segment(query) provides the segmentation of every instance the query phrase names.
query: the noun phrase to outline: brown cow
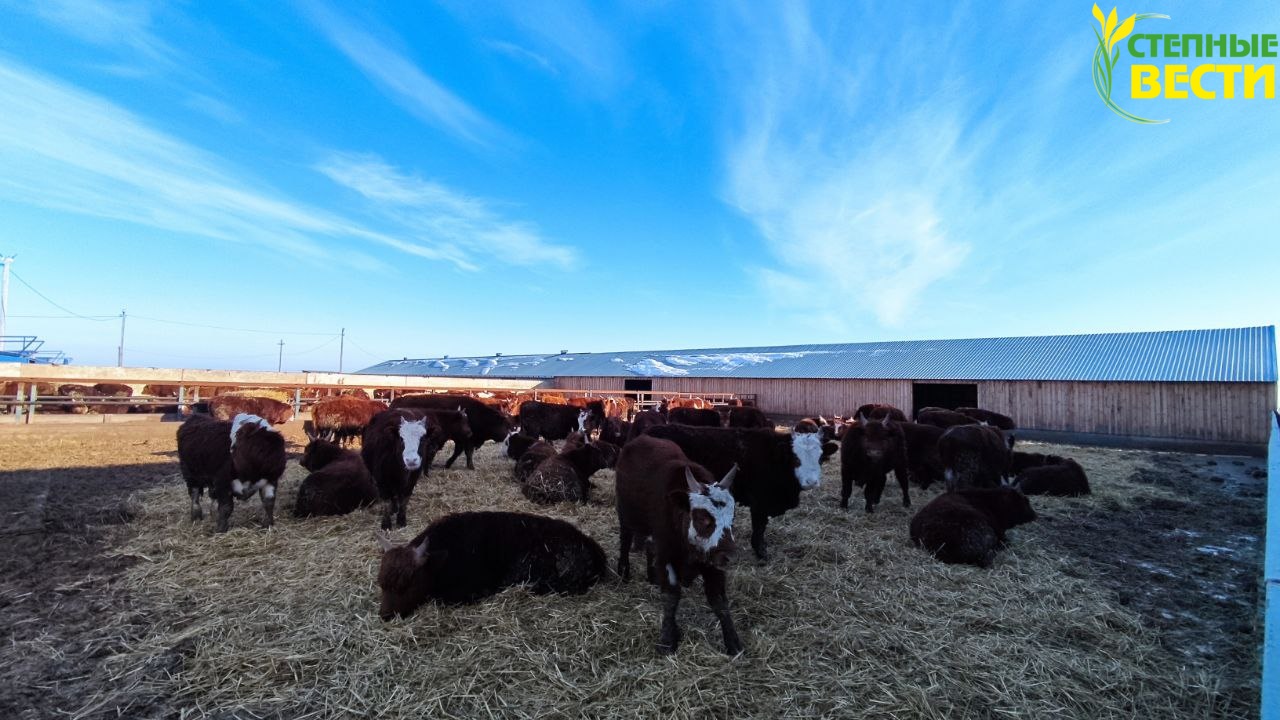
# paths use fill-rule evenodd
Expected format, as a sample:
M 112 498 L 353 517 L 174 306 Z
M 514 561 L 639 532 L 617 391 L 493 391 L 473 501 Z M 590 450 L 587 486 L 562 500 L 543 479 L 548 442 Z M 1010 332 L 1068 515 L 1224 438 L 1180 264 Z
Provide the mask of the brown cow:
M 386 405 L 379 401 L 363 399 L 353 396 L 344 395 L 322 399 L 315 403 L 311 409 L 315 431 L 318 437 L 323 438 L 341 445 L 346 445 L 360 436 L 376 414 L 386 409 Z
M 979 489 L 973 488 L 944 493 L 923 507 L 910 521 L 910 537 L 913 543 L 927 550 L 944 563 L 965 564 L 987 567 L 991 565 L 998 549 L 1005 545 L 1005 532 L 1013 527 L 1035 520 L 1036 515 L 1026 497 L 1015 488 L 1003 487 Z
M 1026 468 L 1017 477 L 1012 486 L 1029 495 L 1077 496 L 1091 494 L 1089 483 L 1085 470 L 1074 460 L 1063 458 L 1061 462 Z
M 107 397 L 128 398 L 133 396 L 133 388 L 129 385 L 118 383 L 98 383 L 93 386 L 100 396 Z M 98 412 L 105 414 L 124 414 L 130 412 L 130 405 L 125 403 L 109 403 L 96 406 Z
M 911 507 L 906 442 L 902 429 L 885 415 L 880 420 L 872 421 L 861 418 L 847 429 L 841 445 L 841 474 L 842 484 L 841 507 L 847 508 L 854 484 L 864 488 L 865 510 L 870 514 L 880 502 L 885 485 L 887 472 L 893 471 L 902 490 L 903 508 Z
M 657 650 L 665 655 L 676 652 L 680 637 L 676 616 L 682 589 L 701 575 L 708 602 L 720 622 L 726 653 L 736 655 L 744 649 L 733 623 L 726 594 L 726 567 L 735 549 L 732 526 L 735 501 L 730 489 L 737 472 L 736 465 L 720 482 L 705 468 L 689 460 L 676 443 L 647 436 L 635 439 L 624 448 L 618 462 L 616 484 L 619 531 L 618 573 L 625 582 L 630 579 L 630 551 L 637 547 L 646 547 L 648 577 L 662 589 L 663 616 Z
M 961 425 L 973 425 L 980 424 L 978 420 L 962 413 L 940 407 L 927 407 L 922 409 L 917 413 L 916 422 L 933 425 L 944 429 Z
M 967 487 L 998 487 L 1009 473 L 1011 462 L 1012 435 L 1006 435 L 997 428 L 985 425 L 959 425 L 947 429 L 939 439 L 937 447 L 943 466 L 946 486 L 949 491 Z
M 246 413 L 256 415 L 265 419 L 273 425 L 285 423 L 293 419 L 293 408 L 288 404 L 271 398 L 230 395 L 220 395 L 208 400 L 209 412 L 216 420 L 227 421 L 239 414 Z

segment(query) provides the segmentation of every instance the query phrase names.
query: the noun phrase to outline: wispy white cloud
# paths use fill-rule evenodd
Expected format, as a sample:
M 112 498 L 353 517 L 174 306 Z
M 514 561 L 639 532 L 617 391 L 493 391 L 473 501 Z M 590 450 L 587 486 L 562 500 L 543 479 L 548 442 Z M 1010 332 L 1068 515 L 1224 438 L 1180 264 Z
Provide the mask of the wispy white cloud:
M 772 301 L 783 307 L 812 309 L 815 297 L 845 297 L 886 325 L 901 324 L 927 287 L 958 270 L 969 251 L 968 244 L 952 235 L 955 211 L 974 201 L 964 193 L 970 161 L 958 144 L 961 127 L 959 108 L 941 92 L 923 110 L 902 109 L 873 124 L 866 119 L 876 104 L 892 105 L 894 98 L 876 97 L 865 90 L 869 74 L 879 72 L 880 57 L 851 58 L 848 47 L 864 38 L 849 36 L 848 28 L 816 27 L 803 5 L 788 4 L 775 16 L 749 18 L 727 33 L 741 49 L 731 59 L 747 73 L 731 78 L 738 93 L 727 133 L 725 198 L 760 229 L 772 262 L 753 269 Z M 834 306 L 823 320 L 839 328 L 850 308 Z
M 192 93 L 184 101 L 185 106 L 227 124 L 237 124 L 243 121 L 243 115 L 236 109 L 227 103 L 213 97 L 199 93 Z
M 572 248 L 550 242 L 530 223 L 509 220 L 501 216 L 488 201 L 464 195 L 435 182 L 401 172 L 374 155 L 334 154 L 317 165 L 316 169 L 334 181 L 358 193 L 368 201 L 375 212 L 405 235 L 423 242 L 457 249 L 460 262 L 477 265 L 489 261 L 522 266 L 547 265 L 567 269 L 574 267 L 579 259 Z
M 92 44 L 131 51 L 144 60 L 169 66 L 174 64 L 177 54 L 173 48 L 158 37 L 152 27 L 157 8 L 156 3 L 142 0 L 42 0 L 25 6 L 44 20 L 70 34 Z
M 320 0 L 305 5 L 306 12 L 327 39 L 345 55 L 379 88 L 416 117 L 465 141 L 487 147 L 512 144 L 512 139 L 509 133 L 425 72 L 404 55 L 391 48 L 400 42 L 388 33 L 378 37 L 337 12 Z
M 0 197 L 68 212 L 126 221 L 201 238 L 260 246 L 293 257 L 319 259 L 328 257 L 334 240 L 367 266 L 373 261 L 353 246 L 363 242 L 423 258 L 466 265 L 458 251 L 446 245 L 435 246 L 407 240 L 349 220 L 334 213 L 291 200 L 234 171 L 215 156 L 154 129 L 128 111 L 98 97 L 0 58 L 0 159 Z
M 484 44 L 497 51 L 508 56 L 524 62 L 533 64 L 546 72 L 554 75 L 559 74 L 559 69 L 545 57 L 514 43 L 496 40 L 487 40 Z

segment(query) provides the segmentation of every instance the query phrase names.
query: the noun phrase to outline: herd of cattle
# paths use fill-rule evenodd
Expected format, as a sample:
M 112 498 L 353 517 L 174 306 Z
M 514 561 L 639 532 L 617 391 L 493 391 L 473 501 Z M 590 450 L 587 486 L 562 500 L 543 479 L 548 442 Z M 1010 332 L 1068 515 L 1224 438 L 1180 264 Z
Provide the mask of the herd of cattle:
M 978 408 L 924 408 L 912 422 L 896 407 L 866 404 L 849 417 L 804 419 L 782 432 L 758 408 L 711 408 L 700 400 L 676 401 L 649 412 L 598 399 L 522 401 L 514 415 L 491 400 L 462 395 L 401 396 L 390 404 L 348 395 L 318 402 L 305 429 L 310 440 L 300 464 L 311 473 L 300 484 L 293 513 L 301 517 L 345 514 L 381 501 L 381 530 L 406 526 L 407 503 L 445 443 L 454 442 L 446 468 L 464 454 L 470 470 L 474 450 L 489 441 L 501 444 L 524 496 L 536 505 L 589 501 L 594 472 L 614 468 L 619 536 L 617 575 L 628 581 L 632 551 L 645 550 L 647 579 L 660 587 L 664 603 L 658 651 L 674 652 L 681 636 L 675 617 L 682 590 L 701 576 L 708 602 L 721 623 L 726 653 L 742 652 L 726 598 L 726 569 L 735 549 L 733 519 L 737 504 L 750 508 L 752 549 L 761 562 L 769 558 L 765 535 L 769 520 L 799 506 L 803 491 L 819 486 L 822 463 L 839 453 L 842 486 L 840 505 L 846 509 L 854 487 L 861 487 L 867 513 L 875 512 L 891 470 L 901 487 L 903 507 L 911 507 L 911 487 L 943 482 L 946 490 L 910 519 L 909 538 L 944 562 L 990 566 L 1009 529 L 1035 519 L 1027 494 L 1080 495 L 1090 491 L 1081 465 L 1064 457 L 1014 451 L 1013 419 Z M 474 512 L 445 515 L 403 546 L 378 533 L 383 552 L 378 577 L 383 619 L 409 614 L 425 601 L 471 602 L 517 584 L 537 593 L 583 593 L 607 572 L 606 554 L 594 540 L 564 521 L 523 512 Z M 216 531 L 226 531 L 235 502 L 259 494 L 267 526 L 272 526 L 277 485 L 285 470 L 286 450 L 271 405 L 256 397 L 211 400 L 211 415 L 194 415 L 177 430 L 180 466 L 190 494 L 192 520 L 203 518 L 202 496 L 207 491 L 215 507 Z M 359 437 L 360 451 L 347 448 Z

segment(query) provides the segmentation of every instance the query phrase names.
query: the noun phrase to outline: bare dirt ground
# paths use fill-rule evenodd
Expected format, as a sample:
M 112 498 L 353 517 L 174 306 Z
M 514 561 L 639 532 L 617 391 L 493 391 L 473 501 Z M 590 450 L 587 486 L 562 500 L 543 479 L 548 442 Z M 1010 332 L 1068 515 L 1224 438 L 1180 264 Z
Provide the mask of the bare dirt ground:
M 411 618 L 384 624 L 377 619 L 372 511 L 321 521 L 294 520 L 288 513 L 302 470 L 292 461 L 277 509 L 278 529 L 261 531 L 256 502 L 237 507 L 231 533 L 213 537 L 207 524 L 191 526 L 174 453 L 174 423 L 0 429 L 0 536 L 6 543 L 0 589 L 0 718 L 449 716 L 696 717 L 1255 717 L 1258 689 L 1257 581 L 1261 563 L 1265 481 L 1262 460 L 1044 445 L 1027 448 L 1074 456 L 1088 469 L 1096 494 L 1082 499 L 1033 498 L 1041 520 L 1013 532 L 1011 546 L 990 570 L 939 565 L 905 541 L 909 516 L 891 491 L 876 516 L 838 510 L 838 466 L 827 466 L 822 486 L 769 529 L 775 559 L 760 566 L 744 553 L 734 565 L 729 593 L 748 651 L 736 660 L 719 654 L 718 633 L 696 586 L 681 607 L 686 638 L 675 660 L 653 655 L 659 607 L 654 589 L 608 580 L 581 598 L 539 598 L 517 589 L 467 609 L 426 608 Z M 571 520 L 615 554 L 612 472 L 598 473 L 591 505 L 535 508 L 509 482 L 509 462 L 490 445 L 477 455 L 478 471 L 433 469 L 414 499 L 405 538 L 445 511 L 486 508 L 541 512 Z M 938 491 L 913 491 L 917 508 Z

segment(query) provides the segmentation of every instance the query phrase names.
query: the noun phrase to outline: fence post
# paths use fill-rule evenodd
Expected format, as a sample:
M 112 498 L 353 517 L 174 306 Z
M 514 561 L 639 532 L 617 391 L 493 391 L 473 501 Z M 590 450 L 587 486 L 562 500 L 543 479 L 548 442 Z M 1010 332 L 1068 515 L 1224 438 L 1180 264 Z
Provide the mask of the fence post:
M 301 388 L 295 388 L 293 405 L 294 417 L 297 418 L 300 416 L 301 408 Z
M 19 382 L 16 387 L 13 408 L 15 416 L 15 423 L 20 424 L 23 422 L 24 414 L 24 409 L 22 404 L 22 400 L 26 390 L 26 384 Z
M 29 390 L 29 404 L 27 410 L 26 424 L 30 424 L 33 420 L 36 412 L 36 403 L 38 399 L 38 383 L 32 383 Z
M 185 390 L 185 386 L 180 383 L 178 390 L 178 406 L 179 414 L 186 414 Z M 198 395 L 198 387 L 196 391 Z

